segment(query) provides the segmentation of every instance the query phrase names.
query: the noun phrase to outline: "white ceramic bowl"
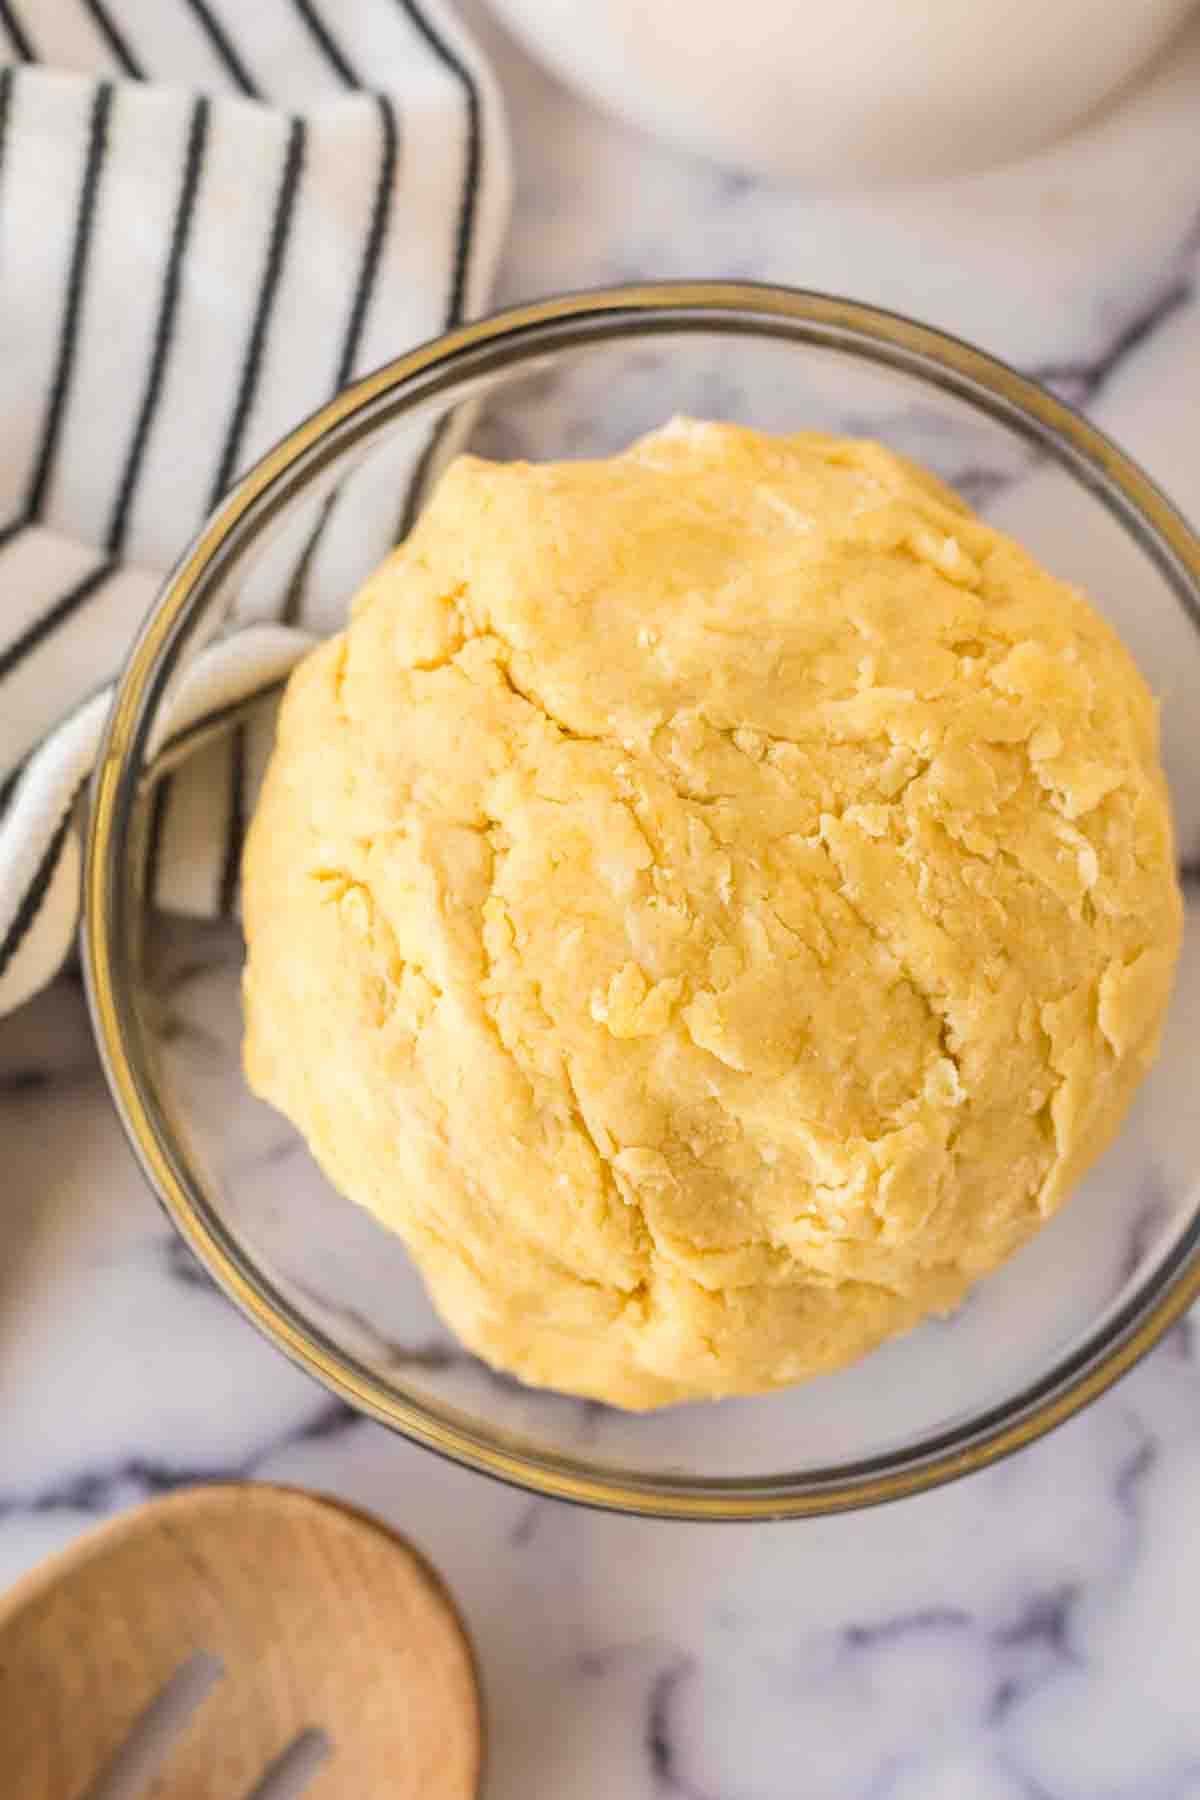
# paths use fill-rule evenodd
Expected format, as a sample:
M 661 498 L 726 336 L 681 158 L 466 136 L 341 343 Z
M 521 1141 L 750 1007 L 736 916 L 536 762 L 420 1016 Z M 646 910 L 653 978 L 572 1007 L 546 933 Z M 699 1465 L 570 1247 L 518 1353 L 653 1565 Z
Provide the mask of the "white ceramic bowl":
M 1020 157 L 1060 136 L 1136 75 L 1180 26 L 1194 0 L 908 0 L 736 0 L 492 0 L 492 4 L 528 50 L 566 81 L 619 117 L 704 156 L 774 179 L 841 184 L 950 175 Z

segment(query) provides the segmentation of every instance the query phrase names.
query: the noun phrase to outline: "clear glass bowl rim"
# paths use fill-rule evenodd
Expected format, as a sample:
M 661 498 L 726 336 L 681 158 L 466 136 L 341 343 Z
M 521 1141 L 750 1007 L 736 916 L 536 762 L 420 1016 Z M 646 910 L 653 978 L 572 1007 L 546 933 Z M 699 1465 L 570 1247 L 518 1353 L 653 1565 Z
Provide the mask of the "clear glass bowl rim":
M 172 1221 L 221 1288 L 277 1347 L 350 1406 L 463 1465 L 544 1495 L 647 1516 L 709 1520 L 776 1519 L 838 1512 L 909 1496 L 984 1467 L 1032 1442 L 1079 1411 L 1131 1368 L 1200 1295 L 1200 1209 L 1171 1251 L 1103 1326 L 1023 1390 L 949 1428 L 863 1461 L 770 1476 L 711 1478 L 599 1467 L 563 1453 L 520 1451 L 414 1397 L 404 1397 L 323 1335 L 257 1270 L 210 1203 L 160 1101 L 135 999 L 139 909 L 127 871 L 146 740 L 168 681 L 232 567 L 267 524 L 364 439 L 413 408 L 552 350 L 689 331 L 768 337 L 846 351 L 948 391 L 1039 445 L 1098 497 L 1152 562 L 1200 629 L 1200 540 L 1145 473 L 1098 429 L 1043 387 L 964 341 L 889 311 L 819 292 L 741 282 L 688 281 L 586 291 L 513 307 L 439 337 L 349 385 L 270 450 L 230 489 L 168 576 L 120 675 L 93 778 L 83 877 L 85 979 L 102 1065 L 124 1128 L 141 1169 Z

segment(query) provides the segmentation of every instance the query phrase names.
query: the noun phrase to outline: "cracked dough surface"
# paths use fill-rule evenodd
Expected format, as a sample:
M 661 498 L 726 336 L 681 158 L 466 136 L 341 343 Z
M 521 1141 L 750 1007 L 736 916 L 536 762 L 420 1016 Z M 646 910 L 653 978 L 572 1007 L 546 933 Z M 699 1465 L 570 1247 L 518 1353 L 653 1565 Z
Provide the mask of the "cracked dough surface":
M 844 1364 L 962 1294 L 1039 1228 L 1107 1144 L 1155 1051 L 1182 918 L 1152 700 L 1126 651 L 1089 605 L 922 471 L 872 443 L 677 421 L 606 462 L 500 466 L 464 456 L 449 469 L 413 534 L 359 594 L 349 629 L 314 652 L 293 675 L 244 863 L 246 1064 L 252 1086 L 295 1121 L 335 1184 L 404 1237 L 442 1314 L 471 1349 L 526 1380 L 632 1407 L 772 1388 Z

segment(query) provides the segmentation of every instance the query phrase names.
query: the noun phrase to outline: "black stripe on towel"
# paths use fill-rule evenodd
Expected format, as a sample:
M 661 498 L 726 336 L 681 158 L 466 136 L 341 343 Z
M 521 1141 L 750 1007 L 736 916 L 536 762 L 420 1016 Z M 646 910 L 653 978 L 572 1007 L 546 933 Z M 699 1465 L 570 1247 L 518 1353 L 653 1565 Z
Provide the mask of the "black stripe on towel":
M 148 902 L 152 906 L 156 904 L 159 872 L 161 860 L 165 818 L 169 786 L 169 779 L 163 779 L 156 784 L 152 794 L 147 832 L 144 889 Z
M 247 726 L 241 722 L 231 735 L 230 778 L 230 804 L 219 896 L 219 912 L 222 917 L 232 917 L 235 908 L 246 828 L 246 760 Z
M 204 0 L 185 0 L 188 6 L 235 85 L 244 95 L 254 98 L 261 98 L 261 93 L 220 22 Z
M 158 763 L 200 740 L 227 720 L 239 720 L 235 731 L 231 777 L 231 805 L 220 887 L 220 905 L 223 913 L 231 913 L 236 900 L 245 830 L 245 773 L 246 713 L 282 692 L 288 677 L 282 674 L 202 714 L 169 736 L 158 750 Z M 162 777 L 154 788 L 147 834 L 145 890 L 152 904 L 157 896 L 166 818 L 174 781 L 170 771 Z
M 335 492 L 327 497 L 322 504 L 317 521 L 303 547 L 288 582 L 279 615 L 281 623 L 295 625 L 301 618 L 307 580 L 312 561 L 339 494 Z
M 237 396 L 210 496 L 210 506 L 215 506 L 239 465 L 243 439 L 257 387 L 268 326 L 283 264 L 305 154 L 306 128 L 303 119 L 292 118 L 287 148 L 272 224 L 258 300 L 245 355 Z
M 144 80 L 145 71 L 131 49 L 127 38 L 114 21 L 102 0 L 84 0 L 84 4 L 124 74 L 135 80 Z
M 293 0 L 296 11 L 344 85 L 352 89 L 360 88 L 362 83 L 349 61 L 310 0 Z
M 393 539 L 396 544 L 403 542 L 411 530 L 424 499 L 430 476 L 431 468 L 452 421 L 452 415 L 447 411 L 435 424 L 413 470 L 407 489 L 400 519 Z
M 13 12 L 9 0 L 0 0 L 0 20 L 16 54 L 25 62 L 32 62 L 37 60 L 33 46 L 24 28 Z
M 300 617 L 309 569 L 338 497 L 336 492 L 327 497 L 321 507 L 317 521 L 306 541 L 287 584 L 279 616 L 285 623 L 293 623 Z M 353 91 L 359 90 L 361 84 L 354 68 L 309 0 L 292 0 L 297 12 L 345 87 Z M 339 372 L 346 367 L 349 334 L 344 343 L 334 387 L 335 392 L 345 383 L 347 376 Z M 350 333 L 354 333 L 354 315 L 352 306 Z M 377 188 L 375 206 L 379 205 Z M 363 282 L 360 270 L 359 289 Z
M 111 680 L 104 680 L 83 695 L 56 724 L 48 736 L 29 750 L 8 773 L 0 784 L 0 814 L 15 800 L 18 790 L 31 768 L 39 765 L 43 752 L 67 727 L 73 723 L 103 694 L 111 698 L 113 687 Z
M 335 392 L 351 380 L 385 244 L 399 149 L 399 125 L 391 98 L 381 93 L 374 95 L 381 126 L 381 152 L 368 230 L 335 380 Z M 280 616 L 285 623 L 295 623 L 301 615 L 308 570 L 339 494 L 335 493 L 325 501 L 317 522 L 306 543 L 287 586 Z
M 479 93 L 473 74 L 454 50 L 425 16 L 414 0 L 398 0 L 421 36 L 462 87 L 466 111 L 466 142 L 462 193 L 457 230 L 455 260 L 447 316 L 448 326 L 461 322 L 464 314 L 470 250 L 473 237 L 480 171 L 481 147 Z
M 388 95 L 379 93 L 374 96 L 380 120 L 381 150 L 370 220 L 335 383 L 339 389 L 351 379 L 369 306 L 382 257 L 390 213 L 390 200 L 398 162 L 399 129 L 394 107 Z
M 4 678 L 49 635 L 69 619 L 112 575 L 116 566 L 110 559 L 99 565 L 57 601 L 15 640 L 0 651 L 0 681 Z
M 35 919 L 51 883 L 67 837 L 75 804 L 86 783 L 86 777 L 76 785 L 60 821 L 44 852 L 0 945 L 0 978 L 4 975 Z
M 304 157 L 306 129 L 302 120 L 293 118 L 268 246 L 266 262 L 234 410 L 210 500 L 213 506 L 230 481 L 240 457 L 242 442 L 260 371 L 262 354 L 283 263 Z M 230 774 L 230 801 L 220 893 L 220 910 L 226 917 L 232 913 L 245 831 L 244 790 L 245 732 L 240 725 L 234 734 Z
M 10 521 L 0 528 L 0 550 L 2 550 L 26 528 L 27 523 L 26 516 L 22 515 Z
M 0 68 L 0 171 L 2 171 L 9 124 L 12 108 L 12 96 L 16 71 L 12 64 Z
M 107 534 L 107 548 L 112 555 L 119 553 L 124 543 L 134 496 L 162 387 L 179 297 L 181 269 L 187 246 L 202 169 L 210 117 L 210 101 L 202 96 L 193 105 L 183 174 L 154 333 L 152 352 L 140 411 L 134 430 Z
M 27 511 L 31 518 L 38 518 L 46 500 L 73 370 L 95 215 L 97 194 L 108 141 L 108 131 L 114 91 L 111 82 L 101 82 L 97 87 L 92 108 L 88 147 L 80 194 L 57 358 L 37 456 L 27 498 Z
M 472 72 L 424 14 L 415 0 L 398 0 L 401 7 L 428 46 L 459 83 L 463 91 L 466 114 L 466 137 L 462 191 L 457 229 L 455 257 L 446 316 L 447 329 L 461 323 L 465 311 L 471 246 L 474 234 L 481 159 L 480 105 L 478 89 Z M 449 414 L 443 416 L 432 430 L 410 478 L 394 540 L 402 542 L 411 529 L 424 498 L 432 466 L 452 419 Z

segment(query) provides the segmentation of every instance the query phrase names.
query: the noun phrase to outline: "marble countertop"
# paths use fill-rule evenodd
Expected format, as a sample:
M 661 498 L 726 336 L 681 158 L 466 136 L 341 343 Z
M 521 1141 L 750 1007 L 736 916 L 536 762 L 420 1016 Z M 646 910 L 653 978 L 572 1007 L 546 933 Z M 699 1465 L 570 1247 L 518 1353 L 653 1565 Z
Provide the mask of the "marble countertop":
M 1200 1649 L 1200 1329 L 1187 1320 L 1127 1379 L 1085 1414 L 1019 1457 L 947 1490 L 864 1515 L 788 1525 L 674 1526 L 593 1514 L 502 1489 L 350 1416 L 291 1368 L 192 1270 L 135 1171 L 98 1072 L 77 978 L 68 977 L 0 1027 L 0 1584 L 110 1512 L 194 1479 L 244 1476 L 300 1483 L 344 1495 L 394 1521 L 442 1567 L 479 1647 L 491 1729 L 488 1800 L 652 1800 L 1200 1800 Z M 518 205 L 498 299 L 646 277 L 719 274 L 830 288 L 908 311 L 983 343 L 1087 407 L 1194 517 L 1200 517 L 1200 284 L 1200 22 L 1148 81 L 1087 130 L 1038 160 L 970 180 L 867 196 L 774 192 L 648 143 L 593 113 L 534 68 L 471 4 L 508 96 L 517 149 Z

